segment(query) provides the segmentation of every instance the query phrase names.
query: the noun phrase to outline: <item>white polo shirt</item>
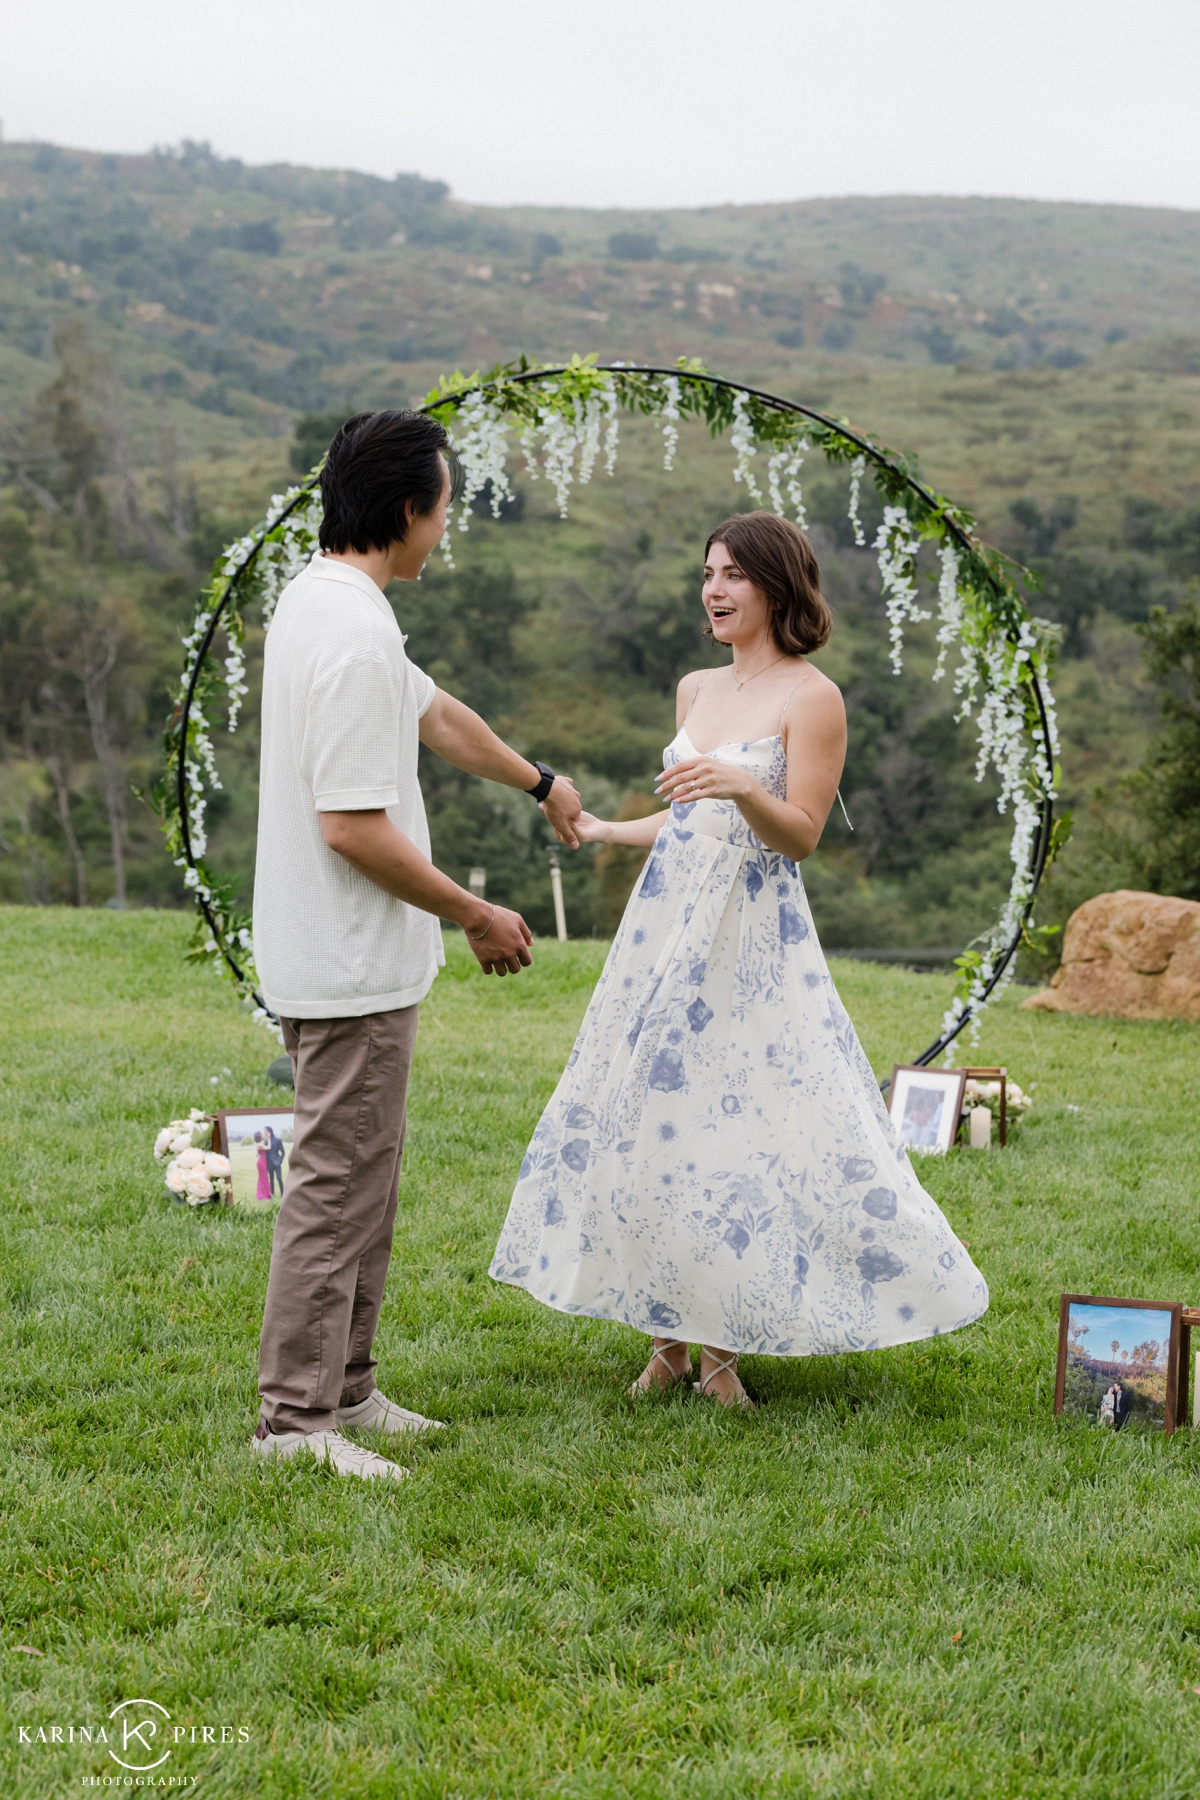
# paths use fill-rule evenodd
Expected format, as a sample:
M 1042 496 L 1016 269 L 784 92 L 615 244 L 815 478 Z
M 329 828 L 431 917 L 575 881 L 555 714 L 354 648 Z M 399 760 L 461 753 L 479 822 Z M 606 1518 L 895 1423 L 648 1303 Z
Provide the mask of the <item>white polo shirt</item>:
M 352 566 L 317 554 L 281 595 L 266 638 L 263 687 L 260 790 L 253 926 L 255 958 L 267 1004 L 282 1018 L 354 1017 L 413 1005 L 427 994 L 444 958 L 438 919 L 388 894 L 325 844 L 319 813 L 380 808 L 426 856 L 431 848 L 417 772 L 418 724 L 437 692 L 433 681 L 407 659 L 400 629 L 384 595 L 370 578 Z

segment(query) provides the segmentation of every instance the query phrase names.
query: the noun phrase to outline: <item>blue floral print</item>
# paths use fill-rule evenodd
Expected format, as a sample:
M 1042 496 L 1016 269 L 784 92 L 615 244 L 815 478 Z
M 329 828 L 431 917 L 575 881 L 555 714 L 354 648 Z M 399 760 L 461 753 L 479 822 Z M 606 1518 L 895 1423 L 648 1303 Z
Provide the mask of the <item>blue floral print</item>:
M 490 1273 L 566 1313 L 624 1322 L 643 1331 L 770 1355 L 832 1354 L 916 1340 L 965 1326 L 987 1310 L 987 1285 L 898 1145 L 873 1074 L 830 978 L 796 863 L 761 844 L 732 801 L 701 801 L 673 806 L 629 903 L 567 1066 L 529 1144 Z M 778 736 L 713 753 L 750 771 L 772 793 L 785 793 L 786 763 Z M 664 754 L 665 766 L 697 753 L 682 730 Z

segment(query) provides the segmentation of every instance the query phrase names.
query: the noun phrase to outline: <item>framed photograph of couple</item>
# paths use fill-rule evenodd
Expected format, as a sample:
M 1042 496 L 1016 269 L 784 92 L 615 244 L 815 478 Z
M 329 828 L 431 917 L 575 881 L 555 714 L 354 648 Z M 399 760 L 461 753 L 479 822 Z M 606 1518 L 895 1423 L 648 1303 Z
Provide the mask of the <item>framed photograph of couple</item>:
M 294 1136 L 294 1109 L 269 1108 L 231 1109 L 218 1112 L 214 1117 L 214 1148 L 229 1159 L 231 1166 L 231 1203 L 254 1206 L 277 1204 L 282 1197 Z
M 1187 1399 L 1187 1331 L 1182 1303 L 1065 1294 L 1061 1297 L 1054 1412 L 1088 1419 L 1101 1428 L 1168 1435 L 1185 1422 Z
M 954 1145 L 961 1117 L 966 1079 L 965 1069 L 930 1069 L 918 1066 L 895 1065 L 889 1091 L 889 1113 L 902 1145 L 909 1151 L 945 1154 Z

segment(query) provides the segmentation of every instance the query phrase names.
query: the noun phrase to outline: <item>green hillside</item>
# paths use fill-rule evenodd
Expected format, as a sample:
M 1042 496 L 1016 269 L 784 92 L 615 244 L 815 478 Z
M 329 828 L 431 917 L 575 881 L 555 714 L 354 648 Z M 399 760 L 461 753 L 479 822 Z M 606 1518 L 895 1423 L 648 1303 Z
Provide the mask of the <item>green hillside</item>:
M 977 509 L 988 535 L 1045 573 L 1036 609 L 1061 622 L 1066 797 L 1077 800 L 1138 762 L 1157 721 L 1157 696 L 1140 678 L 1135 626 L 1155 602 L 1175 606 L 1200 568 L 1200 214 L 983 200 L 846 200 L 640 214 L 466 207 L 425 178 L 242 166 L 196 146 L 140 158 L 0 145 L 0 705 L 0 894 L 9 899 L 102 901 L 114 893 L 117 839 L 132 902 L 173 903 L 181 893 L 148 811 L 127 794 L 152 780 L 166 695 L 196 581 L 223 541 L 258 516 L 267 496 L 319 452 L 329 421 L 364 406 L 412 403 L 444 369 L 593 350 L 605 358 L 669 363 L 681 354 L 841 414 L 911 452 L 939 487 Z M 685 435 L 675 476 L 663 475 L 654 432 L 625 426 L 619 477 L 582 491 L 564 528 L 541 485 L 518 478 L 518 504 L 502 525 L 480 520 L 458 555 L 459 570 L 394 596 L 414 653 L 525 748 L 574 770 L 594 806 L 638 806 L 669 730 L 673 682 L 706 656 L 697 632 L 696 560 L 709 524 L 743 504 L 727 446 Z M 847 796 L 856 832 L 834 824 L 809 874 L 820 926 L 840 944 L 955 944 L 988 922 L 1005 876 L 1007 827 L 972 781 L 970 732 L 954 726 L 919 640 L 899 684 L 885 667 L 874 561 L 851 546 L 842 488 L 818 469 L 806 492 L 839 629 L 825 659 L 852 711 Z M 454 874 L 483 861 L 493 897 L 524 906 L 539 930 L 550 924 L 541 830 L 531 811 L 433 767 L 426 771 L 437 852 Z M 254 711 L 222 761 L 228 785 L 212 816 L 218 858 L 248 886 L 253 866 Z M 572 930 L 609 930 L 633 871 L 628 858 L 588 854 L 566 872 Z
M 548 359 L 586 347 L 653 362 L 692 353 L 780 383 L 822 367 L 828 382 L 845 362 L 1072 370 L 1126 345 L 1117 362 L 1200 373 L 1196 346 L 1169 341 L 1195 332 L 1200 268 L 1200 217 L 1166 210 L 975 200 L 847 200 L 640 214 L 462 207 L 437 182 L 281 167 L 248 169 L 191 145 L 175 156 L 107 157 L 27 145 L 0 147 L 0 241 L 11 258 L 3 291 L 6 399 L 35 391 L 48 328 L 80 308 L 122 337 L 131 377 L 220 415 L 280 428 L 280 411 L 407 398 L 448 364 L 483 365 L 522 351 Z

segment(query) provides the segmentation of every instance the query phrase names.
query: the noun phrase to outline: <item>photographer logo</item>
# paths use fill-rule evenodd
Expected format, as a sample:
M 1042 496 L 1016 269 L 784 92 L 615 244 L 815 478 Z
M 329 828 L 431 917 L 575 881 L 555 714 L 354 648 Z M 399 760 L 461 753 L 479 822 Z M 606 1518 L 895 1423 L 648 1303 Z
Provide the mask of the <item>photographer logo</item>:
M 18 1744 L 25 1747 L 37 1744 L 103 1746 L 114 1763 L 130 1773 L 124 1777 L 84 1777 L 84 1785 L 159 1787 L 184 1787 L 195 1784 L 195 1776 L 159 1774 L 176 1748 L 185 1744 L 220 1745 L 247 1744 L 251 1738 L 248 1727 L 229 1724 L 174 1724 L 166 1707 L 145 1697 L 119 1701 L 103 1725 L 21 1725 L 17 1727 Z

